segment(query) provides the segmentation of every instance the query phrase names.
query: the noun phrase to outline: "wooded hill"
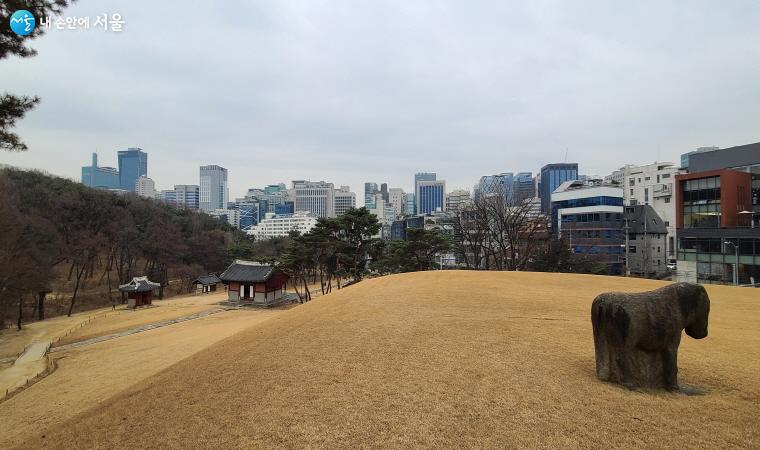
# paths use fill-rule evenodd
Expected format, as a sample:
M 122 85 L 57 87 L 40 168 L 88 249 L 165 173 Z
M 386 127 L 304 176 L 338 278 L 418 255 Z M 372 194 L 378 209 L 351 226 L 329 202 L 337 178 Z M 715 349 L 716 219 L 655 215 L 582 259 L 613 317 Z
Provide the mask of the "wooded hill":
M 102 306 L 121 301 L 118 285 L 125 283 L 135 276 L 147 275 L 151 280 L 161 283 L 159 297 L 188 290 L 190 282 L 198 275 L 222 271 L 233 258 L 250 256 L 253 241 L 243 233 L 207 215 L 187 210 L 179 210 L 150 199 L 141 198 L 133 194 L 120 194 L 89 188 L 75 182 L 33 171 L 1 169 L 0 177 L 0 326 L 33 318 L 44 319 L 46 297 L 49 304 L 47 316 Z

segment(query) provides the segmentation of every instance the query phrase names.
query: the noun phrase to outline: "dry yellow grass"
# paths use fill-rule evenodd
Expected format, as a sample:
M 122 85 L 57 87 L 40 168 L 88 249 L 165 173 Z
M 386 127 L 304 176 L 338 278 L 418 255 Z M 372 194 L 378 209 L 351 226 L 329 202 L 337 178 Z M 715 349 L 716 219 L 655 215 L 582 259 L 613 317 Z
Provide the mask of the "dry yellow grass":
M 230 311 L 104 342 L 51 355 L 57 365 L 57 369 L 47 377 L 4 402 L 0 404 L 0 448 L 4 449 L 22 445 L 48 427 L 61 423 L 131 386 L 138 385 L 147 378 L 181 360 L 233 334 L 284 312 L 279 310 L 257 310 L 253 311 Z
M 596 380 L 589 308 L 594 296 L 608 290 L 637 291 L 661 287 L 661 282 L 607 277 L 524 273 L 444 272 L 399 275 L 369 280 L 292 309 L 228 338 L 101 402 L 76 417 L 39 432 L 23 446 L 71 448 L 165 447 L 410 447 L 427 446 L 510 447 L 724 448 L 760 446 L 760 357 L 760 296 L 757 290 L 722 287 L 708 288 L 712 301 L 709 337 L 698 342 L 685 336 L 679 357 L 680 382 L 705 390 L 703 396 L 631 391 Z

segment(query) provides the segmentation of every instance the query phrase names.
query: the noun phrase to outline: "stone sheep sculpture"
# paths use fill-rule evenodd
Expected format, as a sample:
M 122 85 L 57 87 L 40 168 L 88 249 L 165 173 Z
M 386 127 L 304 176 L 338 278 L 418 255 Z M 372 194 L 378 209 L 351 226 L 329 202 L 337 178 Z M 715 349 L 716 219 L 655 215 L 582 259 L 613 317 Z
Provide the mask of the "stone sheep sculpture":
M 677 375 L 677 353 L 683 329 L 691 338 L 700 339 L 707 337 L 710 300 L 703 286 L 687 283 L 676 283 L 653 291 L 638 293 L 603 293 L 596 297 L 592 305 L 591 312 L 596 358 L 596 374 L 600 380 L 619 383 L 629 388 L 662 388 L 672 391 L 679 390 Z

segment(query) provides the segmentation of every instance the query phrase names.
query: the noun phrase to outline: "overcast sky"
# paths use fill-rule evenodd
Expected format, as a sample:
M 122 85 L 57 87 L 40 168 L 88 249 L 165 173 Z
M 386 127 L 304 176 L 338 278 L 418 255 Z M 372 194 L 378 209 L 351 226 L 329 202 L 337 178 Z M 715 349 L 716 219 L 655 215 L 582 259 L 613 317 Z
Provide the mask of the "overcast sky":
M 580 163 L 580 173 L 605 175 L 626 163 L 649 163 L 659 159 L 677 162 L 680 154 L 700 146 L 726 147 L 760 141 L 760 1 L 523 1 L 288 1 L 282 0 L 225 2 L 122 0 L 79 0 L 64 16 L 91 16 L 118 13 L 127 21 L 122 32 L 52 29 L 32 44 L 40 52 L 36 58 L 0 60 L 0 91 L 41 96 L 42 102 L 16 129 L 31 149 L 23 154 L 0 153 L 0 162 L 41 169 L 76 180 L 96 149 L 102 165 L 116 166 L 116 151 L 137 145 L 149 153 L 148 174 L 162 190 L 177 184 L 197 184 L 199 165 L 218 164 L 228 168 L 231 199 L 242 195 L 247 188 L 296 179 L 326 180 L 353 188 L 361 205 L 364 181 L 376 181 L 411 190 L 414 171 L 434 171 L 449 189 L 471 188 L 482 174 L 539 170 L 545 163 L 565 161 Z

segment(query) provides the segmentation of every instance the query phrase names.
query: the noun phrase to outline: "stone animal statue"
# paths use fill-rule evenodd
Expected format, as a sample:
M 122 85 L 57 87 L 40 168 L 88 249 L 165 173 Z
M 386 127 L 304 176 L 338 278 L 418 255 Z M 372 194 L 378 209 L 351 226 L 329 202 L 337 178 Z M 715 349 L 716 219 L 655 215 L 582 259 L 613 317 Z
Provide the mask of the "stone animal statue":
M 591 313 L 595 348 L 597 377 L 601 380 L 623 384 L 629 388 L 664 388 L 668 390 L 679 390 L 677 378 L 677 354 L 683 329 L 692 338 L 701 339 L 707 336 L 710 300 L 703 286 L 687 283 L 676 283 L 653 291 L 638 293 L 603 293 L 596 297 L 592 304 Z

